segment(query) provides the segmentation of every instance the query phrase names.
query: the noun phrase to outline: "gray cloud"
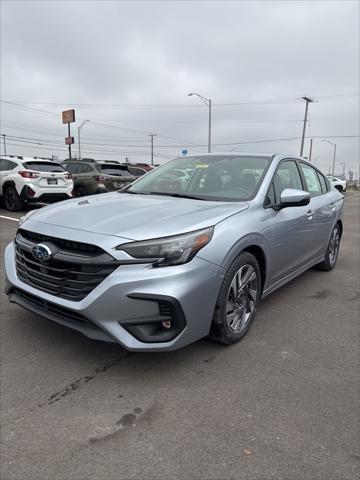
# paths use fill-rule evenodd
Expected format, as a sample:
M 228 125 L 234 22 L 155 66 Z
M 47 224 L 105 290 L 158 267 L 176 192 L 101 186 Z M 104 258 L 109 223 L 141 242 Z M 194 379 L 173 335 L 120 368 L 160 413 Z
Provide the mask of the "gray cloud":
M 189 147 L 190 144 L 207 144 L 207 109 L 194 97 L 187 97 L 188 92 L 197 91 L 213 99 L 213 142 L 221 144 L 301 136 L 304 104 L 296 99 L 307 93 L 320 101 L 310 105 L 310 120 L 307 133 L 313 137 L 359 135 L 359 96 L 332 97 L 333 94 L 359 91 L 359 3 L 350 1 L 282 1 L 246 2 L 96 1 L 6 1 L 1 3 L 1 99 L 21 103 L 17 105 L 1 104 L 1 133 L 8 134 L 8 150 L 15 154 L 36 155 L 67 155 L 63 142 L 66 131 L 60 120 L 60 111 L 75 104 L 78 118 L 91 120 L 82 131 L 83 151 L 89 156 L 149 160 L 149 133 L 156 132 L 156 160 L 161 162 L 178 154 L 184 146 L 192 152 L 205 151 L 205 147 Z M 339 138 L 330 140 L 337 143 L 338 163 L 346 162 L 346 169 L 359 170 L 359 138 Z M 286 151 L 298 155 L 300 140 L 250 144 L 237 147 L 245 151 Z M 315 138 L 313 156 L 320 167 L 327 171 L 332 152 L 332 146 Z M 292 99 L 288 101 L 222 106 L 217 104 L 279 99 Z M 169 108 L 140 107 L 123 108 L 110 105 L 156 105 L 186 105 Z M 41 145 L 29 144 L 30 139 L 38 140 Z M 223 150 L 236 147 L 231 145 L 217 148 Z

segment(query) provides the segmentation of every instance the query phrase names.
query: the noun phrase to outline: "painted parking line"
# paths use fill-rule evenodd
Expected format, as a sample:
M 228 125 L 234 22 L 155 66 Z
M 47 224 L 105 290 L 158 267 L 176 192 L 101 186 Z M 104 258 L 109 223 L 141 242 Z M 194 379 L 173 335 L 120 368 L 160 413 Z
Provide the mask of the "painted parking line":
M 0 214 L 0 218 L 9 220 L 18 222 L 20 220 L 17 218 L 9 217 L 1 215 Z

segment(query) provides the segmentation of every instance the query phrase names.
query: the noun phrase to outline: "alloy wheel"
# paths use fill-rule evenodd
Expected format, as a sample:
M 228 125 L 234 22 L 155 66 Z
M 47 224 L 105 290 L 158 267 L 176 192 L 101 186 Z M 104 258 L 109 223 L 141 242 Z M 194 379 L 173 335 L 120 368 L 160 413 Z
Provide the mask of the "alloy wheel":
M 340 240 L 340 235 L 339 230 L 338 228 L 334 228 L 334 229 L 331 236 L 329 246 L 329 261 L 332 266 L 336 261 L 338 255 Z
M 252 266 L 248 264 L 245 264 L 236 272 L 230 285 L 227 297 L 226 306 L 226 321 L 229 328 L 232 332 L 237 333 L 241 331 L 247 324 L 255 308 L 256 304 L 258 285 L 258 280 L 256 272 Z
M 15 193 L 13 189 L 12 188 L 8 188 L 5 193 L 5 203 L 8 210 L 13 210 L 15 206 L 16 202 Z

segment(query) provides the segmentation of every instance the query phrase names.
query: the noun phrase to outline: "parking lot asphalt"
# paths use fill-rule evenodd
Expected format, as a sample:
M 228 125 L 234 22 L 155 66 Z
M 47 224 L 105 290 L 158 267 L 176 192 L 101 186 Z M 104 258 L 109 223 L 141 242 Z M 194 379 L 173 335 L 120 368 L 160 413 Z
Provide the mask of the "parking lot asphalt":
M 3 292 L 3 260 L 1 267 L 1 480 L 181 479 L 312 480 L 316 479 L 337 480 L 358 478 L 359 448 L 359 192 L 347 192 L 345 207 L 344 231 L 338 263 L 335 270 L 329 273 L 311 270 L 265 299 L 259 307 L 257 318 L 249 334 L 238 344 L 226 347 L 205 339 L 179 351 L 168 353 L 127 353 L 120 346 L 92 341 L 77 333 L 9 304 Z M 14 236 L 18 223 L 2 217 L 17 218 L 21 215 L 0 210 L 1 250 Z

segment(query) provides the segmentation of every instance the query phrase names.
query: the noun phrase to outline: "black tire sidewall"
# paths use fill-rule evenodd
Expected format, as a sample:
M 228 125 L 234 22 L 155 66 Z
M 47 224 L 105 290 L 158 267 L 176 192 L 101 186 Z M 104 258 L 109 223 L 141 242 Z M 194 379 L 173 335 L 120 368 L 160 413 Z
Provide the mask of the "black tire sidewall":
M 232 263 L 226 273 L 219 293 L 211 327 L 210 334 L 211 338 L 226 344 L 231 344 L 240 340 L 249 330 L 252 324 L 256 314 L 257 306 L 259 302 L 261 294 L 261 274 L 259 265 L 255 257 L 248 252 L 242 252 Z M 235 333 L 228 327 L 226 320 L 226 301 L 231 282 L 235 274 L 245 264 L 251 265 L 256 272 L 258 285 L 257 288 L 257 297 L 254 310 L 251 315 L 244 329 L 239 332 Z
M 23 207 L 23 202 L 20 198 L 15 188 L 10 186 L 11 187 L 7 187 L 4 193 L 4 204 L 7 210 L 12 211 L 18 211 L 22 209 Z M 14 203 L 13 208 L 10 208 L 7 201 L 7 198 L 9 191 L 12 191 L 14 195 L 15 200 Z
M 79 186 L 74 189 L 75 195 L 75 197 L 82 197 L 88 195 L 88 193 L 85 187 Z M 80 191 L 80 195 L 79 193 Z
M 338 250 L 336 258 L 334 263 L 332 264 L 331 265 L 330 258 L 330 245 L 331 239 L 335 230 L 337 230 L 339 234 L 340 239 L 338 240 L 340 241 L 341 238 L 340 233 L 341 235 L 340 229 L 338 225 L 335 225 L 331 232 L 330 238 L 328 244 L 326 251 L 325 257 L 324 261 L 322 265 L 324 270 L 329 271 L 333 269 L 336 265 L 338 257 L 339 252 L 339 248 Z M 340 244 L 339 247 L 340 249 Z

